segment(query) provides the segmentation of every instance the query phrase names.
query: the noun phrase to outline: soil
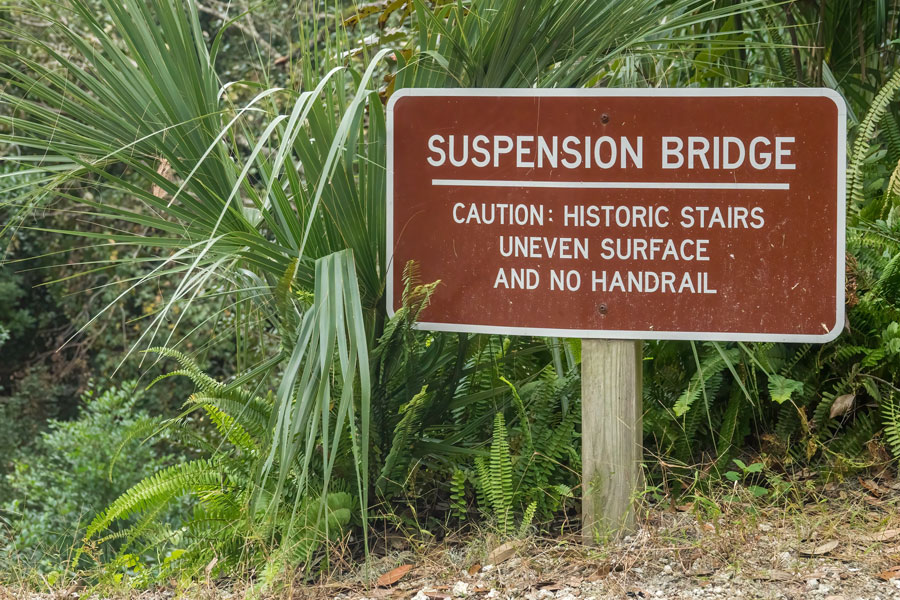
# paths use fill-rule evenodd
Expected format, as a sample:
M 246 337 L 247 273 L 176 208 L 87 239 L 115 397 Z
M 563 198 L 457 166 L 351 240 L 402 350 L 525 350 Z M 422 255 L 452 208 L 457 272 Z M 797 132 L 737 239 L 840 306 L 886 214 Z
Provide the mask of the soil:
M 681 506 L 646 511 L 639 531 L 615 543 L 585 547 L 577 537 L 514 541 L 508 558 L 490 565 L 490 550 L 498 557 L 497 542 L 485 536 L 448 544 L 425 553 L 402 552 L 386 556 L 372 568 L 379 576 L 407 563 L 413 567 L 392 586 L 354 588 L 350 582 L 331 582 L 327 585 L 293 592 L 295 596 L 339 600 L 393 598 L 405 600 L 495 599 L 559 600 L 654 599 L 900 600 L 900 484 L 859 479 L 859 484 L 829 485 L 795 503 L 788 499 L 769 507 L 753 502 L 701 498 Z
M 639 531 L 619 541 L 587 546 L 576 535 L 504 541 L 485 531 L 447 538 L 431 545 L 399 537 L 375 541 L 388 549 L 372 561 L 368 571 L 335 566 L 337 573 L 319 585 L 296 585 L 269 593 L 242 584 L 214 582 L 186 591 L 159 590 L 114 594 L 118 597 L 165 600 L 177 597 L 225 600 L 252 599 L 332 600 L 393 599 L 402 600 L 519 599 L 536 600 L 675 599 L 884 600 L 900 600 L 900 482 L 860 479 L 858 483 L 820 486 L 793 501 L 789 496 L 768 504 L 742 497 L 697 497 L 685 504 L 643 511 Z M 100 600 L 109 596 L 69 589 L 43 593 L 0 587 L 0 600 Z

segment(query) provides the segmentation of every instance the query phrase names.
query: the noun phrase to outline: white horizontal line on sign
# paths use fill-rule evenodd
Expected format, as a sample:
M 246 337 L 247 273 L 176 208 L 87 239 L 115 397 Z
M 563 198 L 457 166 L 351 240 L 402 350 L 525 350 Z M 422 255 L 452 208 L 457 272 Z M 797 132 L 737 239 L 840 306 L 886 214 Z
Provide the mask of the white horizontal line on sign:
M 578 188 L 601 189 L 666 189 L 711 190 L 789 190 L 791 186 L 787 183 L 748 183 L 726 182 L 648 182 L 576 181 L 549 181 L 503 180 L 458 179 L 432 179 L 433 186 L 488 187 L 522 187 L 545 188 Z

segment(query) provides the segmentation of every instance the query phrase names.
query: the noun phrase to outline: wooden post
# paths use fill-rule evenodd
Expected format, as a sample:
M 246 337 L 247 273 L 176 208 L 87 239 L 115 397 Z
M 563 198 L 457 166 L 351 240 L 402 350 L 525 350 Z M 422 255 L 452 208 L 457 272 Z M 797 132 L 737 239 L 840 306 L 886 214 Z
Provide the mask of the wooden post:
M 634 500 L 643 486 L 642 457 L 642 341 L 604 340 L 583 339 L 582 344 L 582 428 L 583 538 L 586 544 L 596 543 L 598 539 L 616 538 L 635 529 Z

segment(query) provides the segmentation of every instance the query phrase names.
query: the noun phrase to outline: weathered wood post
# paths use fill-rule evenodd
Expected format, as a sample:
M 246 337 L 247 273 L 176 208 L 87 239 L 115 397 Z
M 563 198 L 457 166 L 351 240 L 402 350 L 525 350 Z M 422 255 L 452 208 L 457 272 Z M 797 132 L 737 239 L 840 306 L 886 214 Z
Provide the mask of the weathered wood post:
M 629 340 L 584 339 L 582 343 L 582 427 L 583 539 L 587 544 L 633 531 L 635 526 L 635 495 L 643 488 L 642 454 L 642 342 Z

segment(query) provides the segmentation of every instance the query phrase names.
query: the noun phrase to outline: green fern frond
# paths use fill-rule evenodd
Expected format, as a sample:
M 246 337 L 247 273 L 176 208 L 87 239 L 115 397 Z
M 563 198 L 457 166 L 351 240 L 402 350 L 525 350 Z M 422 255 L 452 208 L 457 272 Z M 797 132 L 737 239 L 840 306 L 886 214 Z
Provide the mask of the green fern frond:
M 526 455 L 531 455 L 534 450 L 534 445 L 529 420 L 529 416 L 522 399 L 515 385 L 509 381 L 506 377 L 500 376 L 499 379 L 510 388 L 514 402 L 513 403 L 516 408 L 518 414 L 521 427 L 525 437 L 525 446 L 524 450 Z M 536 418 L 542 418 L 542 415 L 536 415 Z
M 115 452 L 107 470 L 107 478 L 112 481 L 114 469 L 123 450 L 127 446 L 137 439 L 142 438 L 147 438 L 164 426 L 164 421 L 159 417 L 146 417 L 134 422 L 128 429 L 124 437 Z
M 258 448 L 251 435 L 232 417 L 213 404 L 206 404 L 202 405 L 210 419 L 216 427 L 220 434 L 236 447 L 248 455 L 255 456 L 258 452 Z
M 533 522 L 537 508 L 537 501 L 532 501 L 525 509 L 518 531 L 518 538 L 525 538 Z
M 396 489 L 399 484 L 396 479 L 398 470 L 411 459 L 412 441 L 416 433 L 422 430 L 422 420 L 427 413 L 431 401 L 431 397 L 428 392 L 427 384 L 412 398 L 406 406 L 403 416 L 395 428 L 391 448 L 385 459 L 380 475 L 376 483 L 376 490 L 383 496 L 388 494 L 391 489 Z
M 744 436 L 744 430 L 752 414 L 749 410 L 745 410 L 745 396 L 736 385 L 731 391 L 728 403 L 719 428 L 716 443 L 717 461 L 720 465 L 730 461 L 734 447 L 740 443 Z
M 884 268 L 876 286 L 876 291 L 882 295 L 889 302 L 896 305 L 900 304 L 900 253 L 896 253 L 891 259 Z
M 500 531 L 505 535 L 509 534 L 511 527 L 513 492 L 512 465 L 507 431 L 502 411 L 495 414 L 493 439 L 491 445 L 490 484 L 493 488 L 494 502 L 493 507 Z
M 775 54 L 781 74 L 789 81 L 794 82 L 800 81 L 791 52 L 791 44 L 787 43 L 777 26 L 775 18 L 770 14 L 776 9 L 768 9 L 763 12 L 764 18 L 768 32 L 772 40 L 775 50 Z
M 267 441 L 269 437 L 268 424 L 272 406 L 264 404 L 262 400 L 258 398 L 248 400 L 237 398 L 230 394 L 218 392 L 209 393 L 205 392 L 200 392 L 191 395 L 184 405 L 188 406 L 193 405 L 202 407 L 213 406 L 219 411 L 229 416 L 257 442 Z
M 875 436 L 876 429 L 874 421 L 869 413 L 860 412 L 855 416 L 851 425 L 842 431 L 830 441 L 830 447 L 831 451 L 844 457 L 852 459 L 860 455 L 865 451 L 867 443 Z
M 88 527 L 84 537 L 86 542 L 117 520 L 126 518 L 133 514 L 153 509 L 188 493 L 215 487 L 221 485 L 222 476 L 217 462 L 213 460 L 199 459 L 194 461 L 178 464 L 160 471 L 143 480 L 122 494 L 105 510 L 96 516 Z
M 900 71 L 896 71 L 882 87 L 873 100 L 868 111 L 859 126 L 857 136 L 850 154 L 847 175 L 847 189 L 849 193 L 849 205 L 851 210 L 858 210 L 865 202 L 863 164 L 866 157 L 877 126 L 884 115 L 892 99 L 900 87 Z
M 455 469 L 450 481 L 450 496 L 451 514 L 460 521 L 467 519 L 467 506 L 465 494 L 466 473 L 459 469 Z
M 883 395 L 880 405 L 881 418 L 884 429 L 884 437 L 887 444 L 895 458 L 900 458 L 900 402 L 898 402 L 896 394 L 891 391 L 891 393 Z
M 721 352 L 711 353 L 700 363 L 699 367 L 690 380 L 687 386 L 673 406 L 673 410 L 676 416 L 684 416 L 699 397 L 704 394 L 710 395 L 710 389 L 718 386 L 712 385 L 721 381 L 721 375 L 728 367 L 728 360 L 733 364 L 738 362 L 740 357 L 740 349 L 732 348 Z
M 892 162 L 897 162 L 900 158 L 900 123 L 898 123 L 896 116 L 892 113 L 888 113 L 886 118 L 882 121 L 882 125 L 881 129 L 887 141 L 888 153 L 887 158 Z M 896 196 L 898 195 L 898 188 L 889 185 L 887 192 Z M 895 169 L 894 173 L 900 176 L 900 169 Z
M 151 382 L 147 387 L 151 387 L 164 378 L 174 375 L 183 375 L 189 377 L 196 386 L 201 390 L 205 392 L 213 392 L 223 389 L 224 385 L 220 383 L 202 371 L 194 360 L 180 351 L 165 347 L 154 347 L 147 350 L 146 352 L 158 354 L 162 356 L 175 359 L 181 367 L 181 369 L 158 377 Z

